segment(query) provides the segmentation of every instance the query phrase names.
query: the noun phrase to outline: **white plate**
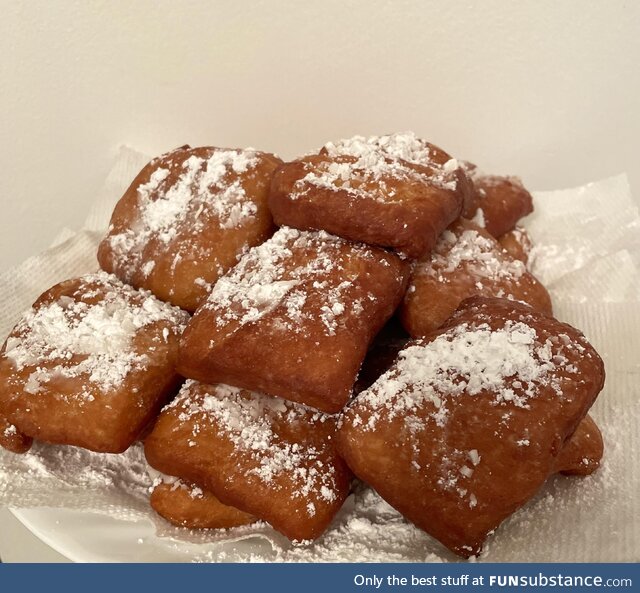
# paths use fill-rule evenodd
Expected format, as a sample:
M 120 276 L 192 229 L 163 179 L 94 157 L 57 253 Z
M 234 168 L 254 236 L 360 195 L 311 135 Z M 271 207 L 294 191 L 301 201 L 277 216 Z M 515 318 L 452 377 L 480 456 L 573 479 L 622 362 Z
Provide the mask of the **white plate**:
M 242 541 L 226 544 L 191 544 L 157 536 L 155 526 L 148 520 L 129 521 L 116 519 L 107 515 L 67 509 L 38 508 L 40 509 L 11 510 L 12 514 L 35 536 L 68 559 L 77 562 L 191 562 L 198 558 L 215 561 L 221 551 L 230 554 L 224 559 L 231 559 L 234 551 L 244 551 L 255 549 L 256 543 L 253 539 L 251 543 Z
M 190 558 L 176 549 L 168 549 L 165 544 L 159 545 L 155 536 L 153 527 L 148 521 L 121 521 L 105 515 L 62 509 L 48 509 L 11 510 L 12 514 L 33 534 L 56 551 L 74 562 L 149 562 L 153 561 L 166 562 L 187 562 Z

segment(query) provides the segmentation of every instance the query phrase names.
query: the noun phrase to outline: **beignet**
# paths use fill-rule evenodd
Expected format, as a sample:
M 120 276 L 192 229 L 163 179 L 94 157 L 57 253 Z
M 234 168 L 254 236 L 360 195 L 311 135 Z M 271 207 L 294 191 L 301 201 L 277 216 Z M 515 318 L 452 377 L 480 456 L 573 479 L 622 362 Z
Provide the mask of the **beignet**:
M 519 220 L 533 211 L 533 202 L 531 194 L 524 187 L 520 179 L 512 176 L 500 176 L 483 174 L 471 163 L 460 161 L 461 165 L 470 179 L 474 190 L 465 204 L 462 215 L 464 218 L 473 219 L 486 229 L 493 236 L 498 238 L 514 229 Z
M 211 493 L 195 485 L 186 483 L 177 478 L 167 481 L 160 480 L 153 486 L 150 498 L 150 504 L 157 513 L 172 524 L 181 527 L 196 529 L 225 529 L 250 524 L 257 520 L 254 517 L 235 508 L 223 504 Z
M 387 136 L 365 138 L 360 136 L 325 145 L 318 155 L 308 156 L 286 164 L 278 169 L 272 181 L 269 203 L 276 224 L 308 230 L 323 230 L 348 239 L 392 248 L 410 257 L 418 257 L 432 250 L 440 233 L 459 216 L 471 186 L 458 162 L 440 149 L 409 134 L 394 134 Z
M 332 413 L 339 411 L 348 400 L 359 369 L 371 340 L 391 316 L 401 299 L 406 286 L 407 266 L 397 255 L 378 248 L 348 242 L 323 232 L 299 231 L 284 226 L 267 242 L 249 251 L 235 268 L 216 283 L 207 302 L 198 309 L 181 340 L 178 369 L 184 376 L 207 383 L 226 383 L 295 401 Z
M 605 384 L 603 361 L 579 331 L 527 306 L 506 300 L 475 297 L 464 302 L 453 317 L 439 330 L 422 339 L 415 340 L 400 353 L 395 365 L 367 390 L 356 396 L 343 414 L 338 435 L 338 450 L 357 477 L 371 485 L 390 505 L 457 554 L 466 557 L 478 554 L 488 534 L 536 493 L 549 476 L 558 470 L 558 456 Z
M 22 318 L 8 337 L 0 353 L 0 413 L 21 432 L 30 437 L 52 443 L 74 445 L 101 452 L 122 452 L 130 446 L 178 387 L 180 380 L 174 369 L 179 337 L 189 317 L 187 313 L 160 301 L 147 292 L 136 290 L 123 284 L 114 276 L 102 272 L 60 283 L 45 292 Z
M 99 247 L 98 258 L 102 269 L 115 274 L 123 281 L 136 287 L 150 290 L 161 299 L 193 312 L 207 296 L 211 285 L 234 264 L 245 250 L 268 239 L 274 229 L 267 203 L 268 191 L 273 173 L 281 161 L 273 155 L 252 150 L 228 149 L 209 147 L 191 148 L 186 145 L 153 160 L 140 172 L 117 205 L 112 216 L 108 234 Z
M 461 219 L 444 232 L 432 254 L 414 263 L 407 293 L 399 310 L 399 316 L 406 330 L 413 336 L 423 336 L 438 328 L 449 318 L 464 299 L 474 296 L 498 297 L 521 301 L 544 313 L 551 313 L 552 307 L 549 294 L 541 283 L 527 271 L 524 263 L 510 256 L 488 232 L 470 221 Z
M 268 522 L 276 529 L 292 540 L 307 540 L 316 538 L 324 531 L 348 495 L 351 474 L 334 449 L 335 418 L 284 400 L 224 385 L 207 385 L 187 380 L 176 399 L 163 410 L 151 434 L 145 441 L 145 454 L 150 465 L 159 471 L 203 486 L 222 502 Z

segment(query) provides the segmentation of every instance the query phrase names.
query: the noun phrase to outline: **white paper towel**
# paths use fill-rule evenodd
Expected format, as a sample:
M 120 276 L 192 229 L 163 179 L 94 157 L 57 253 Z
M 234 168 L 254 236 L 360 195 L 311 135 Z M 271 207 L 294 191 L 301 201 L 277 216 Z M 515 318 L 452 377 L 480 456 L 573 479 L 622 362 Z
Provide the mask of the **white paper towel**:
M 579 188 L 534 194 L 536 212 L 525 221 L 536 245 L 533 261 L 534 271 L 551 291 L 557 317 L 582 329 L 604 358 L 607 372 L 606 386 L 592 412 L 604 432 L 606 452 L 602 468 L 589 478 L 553 477 L 537 497 L 501 526 L 480 559 L 484 561 L 640 561 L 640 439 L 640 219 L 625 176 L 618 176 Z M 45 506 L 91 510 L 127 520 L 144 518 L 153 521 L 168 544 L 189 547 L 195 560 L 360 561 L 453 561 L 457 559 L 433 539 L 412 526 L 368 488 L 362 488 L 350 497 L 326 534 L 311 546 L 295 547 L 265 524 L 226 531 L 195 532 L 171 527 L 152 512 L 148 504 L 149 479 L 140 445 L 133 446 L 125 455 L 98 454 L 71 447 L 57 447 L 37 443 L 30 454 L 19 456 L 0 450 L 0 505 L 21 508 Z M 91 210 L 82 231 L 63 231 L 49 250 L 0 275 L 0 338 L 6 336 L 24 310 L 47 288 L 64 279 L 97 269 L 96 250 L 116 201 L 149 158 L 124 147 Z M 229 547 L 228 543 L 244 539 L 243 546 Z

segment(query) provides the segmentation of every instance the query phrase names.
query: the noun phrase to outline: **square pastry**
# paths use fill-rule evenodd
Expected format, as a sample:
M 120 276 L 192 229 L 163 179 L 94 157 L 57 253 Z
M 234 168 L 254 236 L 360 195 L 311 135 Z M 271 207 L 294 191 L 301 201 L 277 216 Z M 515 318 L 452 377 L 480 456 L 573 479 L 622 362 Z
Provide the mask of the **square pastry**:
M 0 413 L 22 433 L 30 437 L 52 443 L 74 445 L 101 452 L 122 452 L 132 444 L 179 386 L 180 379 L 175 370 L 179 338 L 188 320 L 188 313 L 160 301 L 145 291 L 139 291 L 123 284 L 114 276 L 101 272 L 61 283 L 46 291 L 16 325 L 0 352 Z
M 553 473 L 576 465 L 570 460 L 560 458 L 565 445 L 583 419 L 604 385 L 604 367 L 601 358 L 578 330 L 520 304 L 504 299 L 475 298 L 467 300 L 441 329 L 424 338 L 411 342 L 400 354 L 391 369 L 350 403 L 342 418 L 338 436 L 338 449 L 355 475 L 372 486 L 392 507 L 464 558 L 478 554 L 487 536 L 506 518 L 530 499 Z
M 176 399 L 163 410 L 152 432 L 145 440 L 145 454 L 150 465 L 160 472 L 180 477 L 209 491 L 223 503 L 263 520 L 292 540 L 308 540 L 316 538 L 324 531 L 349 494 L 351 474 L 335 450 L 335 418 L 284 400 L 224 385 L 207 385 L 187 380 Z
M 323 230 L 348 239 L 392 248 L 410 257 L 419 257 L 432 249 L 442 231 L 460 215 L 466 199 L 470 196 L 471 186 L 457 161 L 437 147 L 408 133 L 365 138 L 360 136 L 325 145 L 319 154 L 305 157 L 281 166 L 273 178 L 269 202 L 276 224 L 302 229 Z
M 449 318 L 464 299 L 474 296 L 506 298 L 524 303 L 541 312 L 551 314 L 552 308 L 550 296 L 545 288 L 526 268 L 525 264 L 508 253 L 491 234 L 471 221 L 460 219 L 442 234 L 433 252 L 413 264 L 408 290 L 399 311 L 399 316 L 406 330 L 414 337 L 423 336 L 438 328 Z
M 102 268 L 135 287 L 148 289 L 160 298 L 191 312 L 206 298 L 210 286 L 233 265 L 247 248 L 260 243 L 270 236 L 274 228 L 266 201 L 273 172 L 282 162 L 273 155 L 252 150 L 228 149 L 209 147 L 192 148 L 185 146 L 152 160 L 135 179 L 115 208 L 107 236 L 99 247 L 98 259 Z
M 393 313 L 401 299 L 406 285 L 407 265 L 396 254 L 362 244 L 354 244 L 322 232 L 309 232 L 282 227 L 270 240 L 248 252 L 236 267 L 218 281 L 205 304 L 198 309 L 181 340 L 178 369 L 183 375 L 207 383 L 226 383 L 295 401 L 332 413 L 340 410 L 348 399 L 370 342 Z

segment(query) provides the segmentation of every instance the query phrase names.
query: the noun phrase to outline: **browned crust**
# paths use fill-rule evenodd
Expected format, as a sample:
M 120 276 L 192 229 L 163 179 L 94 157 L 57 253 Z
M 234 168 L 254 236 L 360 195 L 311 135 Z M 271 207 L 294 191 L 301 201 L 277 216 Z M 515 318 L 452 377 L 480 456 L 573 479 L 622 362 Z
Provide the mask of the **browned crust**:
M 196 313 L 184 333 L 180 345 L 178 371 L 185 376 L 206 383 L 223 383 L 265 393 L 310 406 L 329 413 L 340 411 L 348 400 L 370 342 L 396 309 L 404 293 L 408 274 L 407 264 L 392 253 L 373 248 L 374 257 L 362 257 L 344 241 L 335 256 L 345 259 L 345 267 L 357 270 L 354 292 L 362 296 L 372 292 L 377 300 L 368 303 L 362 313 L 356 314 L 349 308 L 344 320 L 333 335 L 325 335 L 318 306 L 314 309 L 315 293 L 322 289 L 313 288 L 311 281 L 303 289 L 307 292 L 306 310 L 314 312 L 314 317 L 301 332 L 282 332 L 279 321 L 286 318 L 286 308 L 281 304 L 257 321 L 240 327 L 231 333 L 215 334 L 217 311 L 204 306 Z M 304 263 L 306 255 L 295 252 L 292 256 L 292 265 Z M 336 286 L 344 278 L 339 277 Z
M 307 187 L 302 180 L 310 169 L 329 162 L 355 162 L 355 157 L 331 157 L 323 155 L 315 155 L 284 164 L 276 172 L 272 180 L 269 204 L 276 224 L 307 230 L 322 230 L 355 241 L 392 248 L 412 258 L 418 257 L 430 251 L 435 244 L 440 233 L 452 222 L 460 216 L 467 189 L 467 181 L 462 170 L 455 173 L 460 182 L 456 190 L 450 190 L 412 180 L 384 179 L 385 184 L 395 192 L 395 198 L 382 201 L 376 198 L 380 185 L 368 182 L 361 185 L 371 192 L 371 197 L 353 198 L 348 191 L 338 188 Z M 292 198 L 293 193 L 302 185 L 303 195 Z M 417 165 L 407 165 L 416 169 L 426 169 Z
M 249 524 L 256 521 L 255 517 L 238 509 L 222 504 L 211 492 L 200 490 L 198 496 L 192 496 L 193 485 L 180 486 L 167 483 L 162 483 L 154 487 L 150 497 L 151 507 L 161 516 L 175 526 L 196 529 L 226 529 Z
M 35 395 L 27 393 L 25 386 L 29 376 L 39 366 L 47 366 L 41 362 L 18 371 L 10 360 L 3 355 L 6 348 L 6 340 L 0 352 L 0 415 L 17 427 L 23 438 L 34 439 L 56 444 L 74 445 L 98 452 L 121 453 L 137 440 L 145 429 L 159 413 L 162 407 L 177 391 L 183 380 L 175 371 L 179 337 L 169 322 L 161 321 L 139 330 L 131 346 L 141 352 L 154 352 L 157 362 L 152 368 L 132 371 L 117 390 L 104 394 L 89 384 L 87 379 L 58 377 L 51 380 L 47 387 Z M 84 281 L 81 277 L 59 283 L 42 294 L 32 306 L 37 309 L 57 300 L 62 296 L 73 297 Z M 90 390 L 94 399 L 80 400 L 74 398 L 85 387 Z M 101 301 L 100 284 L 97 284 L 98 294 L 81 300 L 88 303 Z M 20 336 L 16 327 L 7 339 Z M 163 331 L 168 331 L 166 343 Z
M 514 280 L 506 278 L 491 279 L 474 275 L 464 262 L 451 271 L 438 268 L 436 276 L 421 273 L 421 269 L 431 265 L 433 256 L 429 255 L 416 262 L 409 284 L 411 285 L 398 311 L 398 315 L 409 334 L 415 337 L 424 336 L 437 329 L 449 318 L 464 299 L 475 296 L 494 297 L 510 295 L 516 300 L 524 302 L 542 313 L 552 314 L 551 298 L 547 290 L 530 272 L 526 271 L 518 278 Z M 474 230 L 483 238 L 494 246 L 492 256 L 506 267 L 515 261 L 486 230 L 470 221 L 460 219 L 449 228 L 457 237 L 467 230 Z
M 112 236 L 130 229 L 137 219 L 138 188 L 149 182 L 154 171 L 160 168 L 170 169 L 171 173 L 158 189 L 153 192 L 152 198 L 157 199 L 178 180 L 181 172 L 179 164 L 191 156 L 206 159 L 222 148 L 204 147 L 193 148 L 185 146 L 151 160 L 136 177 L 117 204 L 112 215 L 110 231 L 100 245 L 98 251 L 98 260 L 102 269 L 116 275 L 123 281 L 135 287 L 148 289 L 161 299 L 192 312 L 207 298 L 209 286 L 215 282 L 222 273 L 233 267 L 245 247 L 260 244 L 271 236 L 275 230 L 267 203 L 267 198 L 272 175 L 282 161 L 274 155 L 260 152 L 256 153 L 259 163 L 250 174 L 228 174 L 228 183 L 239 180 L 247 194 L 258 207 L 254 220 L 237 228 L 220 229 L 216 218 L 209 220 L 202 232 L 196 232 L 194 227 L 186 226 L 176 238 L 165 244 L 154 236 L 144 245 L 139 264 L 130 270 L 131 260 L 124 261 L 117 256 L 109 241 Z M 144 265 L 154 261 L 153 270 L 145 275 Z

